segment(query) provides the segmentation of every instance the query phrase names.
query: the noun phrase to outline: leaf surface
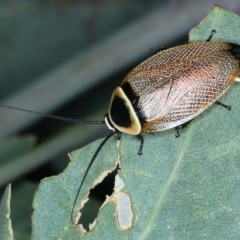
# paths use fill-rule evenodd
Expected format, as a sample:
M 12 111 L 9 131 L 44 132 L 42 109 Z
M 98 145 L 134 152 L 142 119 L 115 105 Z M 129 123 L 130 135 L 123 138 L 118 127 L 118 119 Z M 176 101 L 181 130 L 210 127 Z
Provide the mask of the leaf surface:
M 239 105 L 240 97 L 240 85 L 235 83 L 221 99 L 222 102 L 232 107 L 231 112 L 217 105 L 211 107 L 195 119 L 184 129 L 180 133 L 180 138 L 175 138 L 174 130 L 153 134 L 145 134 L 144 141 L 143 155 L 138 156 L 139 141 L 136 137 L 122 134 L 119 151 L 121 166 L 120 177 L 124 183 L 124 187 L 120 190 L 129 196 L 134 214 L 133 225 L 129 230 L 119 230 L 115 217 L 116 207 L 114 201 L 110 201 L 100 210 L 96 226 L 89 233 L 82 235 L 79 229 L 71 224 L 71 211 L 76 193 L 88 163 L 99 145 L 100 141 L 94 143 L 72 153 L 71 157 L 72 161 L 64 172 L 58 176 L 42 180 L 34 201 L 33 230 L 33 239 L 53 238 L 72 239 L 78 239 L 82 236 L 88 239 L 115 239 L 212 239 L 238 239 L 240 235 L 240 203 L 240 166 L 239 162 L 240 148 L 240 109 Z M 217 32 L 212 39 L 235 42 L 239 39 L 240 23 L 239 17 L 232 13 L 218 7 L 215 7 L 199 26 L 192 30 L 190 36 L 191 41 L 205 41 L 214 28 Z M 87 194 L 95 179 L 105 171 L 109 171 L 115 167 L 118 151 L 116 138 L 112 137 L 100 152 L 84 184 L 77 203 L 75 214 L 80 206 L 80 202 Z
M 8 185 L 5 191 L 1 201 L 0 208 L 0 239 L 3 240 L 12 240 L 14 239 L 13 234 L 11 221 L 10 216 L 10 208 L 11 190 L 11 185 Z

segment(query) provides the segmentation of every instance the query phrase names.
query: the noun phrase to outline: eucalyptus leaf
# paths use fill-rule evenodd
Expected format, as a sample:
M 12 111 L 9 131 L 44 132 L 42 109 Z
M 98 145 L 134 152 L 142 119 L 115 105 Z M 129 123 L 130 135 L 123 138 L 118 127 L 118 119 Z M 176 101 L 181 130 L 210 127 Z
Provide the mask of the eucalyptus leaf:
M 118 158 L 118 150 L 121 169 L 119 175 L 125 186 L 118 191 L 126 193 L 129 197 L 134 216 L 132 224 L 129 230 L 119 230 L 115 216 L 116 206 L 112 197 L 105 203 L 98 216 L 96 226 L 88 233 L 83 235 L 78 228 L 71 223 L 71 212 L 78 188 L 88 163 L 102 140 L 94 142 L 84 148 L 71 153 L 71 162 L 65 171 L 58 176 L 42 180 L 34 200 L 33 229 L 33 239 L 78 239 L 82 236 L 88 239 L 117 239 L 230 239 L 240 239 L 240 203 L 240 166 L 239 162 L 240 148 L 240 109 L 239 105 L 240 95 L 240 85 L 236 83 L 230 89 L 221 99 L 222 102 L 233 107 L 231 111 L 217 105 L 211 107 L 199 116 L 180 132 L 180 138 L 175 138 L 174 129 L 158 133 L 144 135 L 143 155 L 139 156 L 138 152 L 140 143 L 136 137 L 122 134 L 119 149 L 116 145 L 117 140 L 114 136 L 107 142 L 97 157 L 85 181 L 74 210 L 74 216 L 76 216 L 82 201 L 87 195 L 95 180 L 105 171 L 111 171 L 114 167 Z M 216 6 L 196 29 L 191 31 L 195 40 L 205 41 L 214 28 L 217 32 L 214 36 L 214 40 L 225 38 L 225 34 L 220 34 L 228 32 L 232 36 L 231 41 L 237 42 L 240 29 L 240 21 L 238 16 Z M 207 21 L 211 22 L 208 27 L 204 26 Z
M 216 35 L 215 33 L 210 41 L 230 42 L 239 44 L 239 34 L 240 20 L 238 15 L 225 9 L 221 7 L 216 5 L 209 13 L 201 22 L 201 23 L 190 31 L 189 37 L 189 41 L 192 42 L 206 41 L 208 38 L 210 34 L 213 29 L 216 30 Z
M 13 183 L 12 191 L 11 212 L 11 216 L 13 227 L 14 235 L 17 240 L 23 240 L 30 239 L 31 233 L 31 222 L 32 206 L 32 202 L 34 194 L 37 189 L 37 184 L 29 181 L 25 181 L 19 180 L 18 181 Z
M 0 239 L 3 240 L 14 240 L 12 227 L 10 216 L 10 208 L 11 190 L 11 185 L 8 185 L 5 191 L 1 201 L 0 208 Z

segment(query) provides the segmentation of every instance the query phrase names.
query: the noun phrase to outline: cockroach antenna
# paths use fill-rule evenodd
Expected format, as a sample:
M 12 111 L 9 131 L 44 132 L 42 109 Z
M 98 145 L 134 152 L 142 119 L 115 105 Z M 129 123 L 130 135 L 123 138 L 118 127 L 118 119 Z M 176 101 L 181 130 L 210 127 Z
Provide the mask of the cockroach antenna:
M 17 107 L 9 106 L 11 105 L 0 104 L 0 107 L 3 107 L 16 110 L 25 112 L 29 113 L 46 117 L 50 118 L 67 122 L 75 123 L 92 124 L 105 124 L 105 121 L 93 121 L 83 120 L 71 118 L 67 118 L 65 117 L 48 114 L 43 113 L 35 111 L 25 109 Z M 84 182 L 89 171 L 91 167 L 102 148 L 110 137 L 116 133 L 113 131 L 110 132 L 110 133 L 102 142 L 98 147 L 93 156 L 91 160 L 88 165 L 84 175 L 82 179 L 74 200 L 73 207 L 71 213 L 71 220 L 73 225 L 75 225 L 74 220 L 74 215 L 73 217 L 74 212 L 74 208 L 75 208 L 78 197 Z
M 97 156 L 101 150 L 102 148 L 111 136 L 115 135 L 113 134 L 115 133 L 111 132 L 110 133 L 101 143 L 98 147 L 93 156 L 90 162 L 89 163 L 87 168 L 82 179 L 79 187 L 75 198 L 74 200 L 73 207 L 71 213 L 71 220 L 73 225 L 75 225 L 74 220 L 74 209 L 76 205 L 77 200 L 83 184 L 90 169 Z
M 50 115 L 52 114 L 47 114 L 35 111 L 25 109 L 17 107 L 15 107 L 3 104 L 0 104 L 0 107 L 3 107 L 16 110 L 25 112 L 41 116 L 50 118 L 67 122 L 75 123 L 92 124 L 105 124 L 105 121 L 94 121 L 82 120 L 78 119 L 70 118 L 60 116 Z
M 39 112 L 11 106 L 3 104 L 0 104 L 0 107 L 3 107 L 12 109 L 29 113 L 46 117 L 50 118 L 67 122 L 75 123 L 92 124 L 105 124 L 105 121 L 93 121 L 83 120 L 71 118 L 67 118 L 65 117 L 48 114 L 43 113 Z M 98 147 L 89 163 L 84 175 L 82 179 L 75 198 L 74 200 L 73 207 L 71 213 L 71 220 L 73 225 L 75 225 L 74 220 L 74 215 L 73 217 L 74 211 L 74 209 L 76 205 L 77 200 L 83 184 L 89 171 L 97 156 L 109 138 L 113 135 L 114 135 L 114 132 L 111 131 L 110 133 L 102 142 Z

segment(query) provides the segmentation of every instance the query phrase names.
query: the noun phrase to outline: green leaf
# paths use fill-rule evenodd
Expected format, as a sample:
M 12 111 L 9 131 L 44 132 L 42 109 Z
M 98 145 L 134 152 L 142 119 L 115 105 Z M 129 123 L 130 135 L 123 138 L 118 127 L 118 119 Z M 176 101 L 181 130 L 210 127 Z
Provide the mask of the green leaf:
M 13 225 L 13 229 L 15 238 L 18 240 L 23 240 L 30 239 L 31 233 L 31 223 L 32 207 L 32 203 L 33 197 L 37 188 L 37 184 L 33 183 L 29 181 L 22 181 L 18 180 L 18 181 L 12 184 L 12 191 L 11 212 L 12 212 L 11 217 Z
M 222 102 L 232 107 L 231 112 L 217 105 L 211 107 L 198 117 L 185 129 L 180 132 L 180 138 L 175 138 L 174 130 L 153 134 L 145 134 L 144 141 L 143 155 L 138 156 L 139 141 L 136 137 L 122 134 L 120 143 L 119 158 L 121 165 L 120 177 L 124 183 L 124 187 L 110 197 L 98 215 L 96 226 L 88 233 L 83 235 L 78 228 L 71 223 L 71 212 L 78 188 L 88 164 L 101 141 L 97 141 L 71 154 L 72 161 L 64 172 L 58 176 L 42 180 L 34 200 L 33 231 L 33 239 L 58 239 L 79 239 L 82 235 L 87 239 L 111 239 L 199 239 L 238 239 L 240 235 L 240 203 L 240 166 L 239 162 L 240 148 L 240 109 L 239 105 L 240 95 L 240 85 L 236 83 L 230 89 L 221 99 Z M 236 15 L 216 7 L 197 28 L 194 38 L 196 40 L 203 41 L 207 39 L 213 28 L 218 32 L 214 35 L 214 40 L 221 39 L 221 33 L 232 31 L 238 37 L 240 33 L 240 19 L 236 20 Z M 93 183 L 104 171 L 108 172 L 113 170 L 117 161 L 118 146 L 116 148 L 116 138 L 112 137 L 100 152 L 88 175 L 78 198 L 74 213 L 76 215 L 82 201 L 86 196 Z M 123 220 L 128 220 L 130 224 L 128 230 L 119 230 L 116 213 L 122 213 Z M 126 202 L 122 209 L 119 202 L 125 192 Z M 213 22 L 207 28 L 203 23 L 211 21 L 214 12 Z M 133 223 L 129 218 L 133 210 Z M 226 17 L 227 25 L 223 21 Z
M 10 208 L 11 190 L 11 185 L 8 185 L 4 193 L 0 206 L 0 239 L 3 240 L 12 240 L 14 239 L 13 234 L 11 221 L 10 216 Z
M 240 20 L 238 15 L 216 5 L 209 13 L 201 22 L 201 23 L 190 31 L 189 37 L 189 41 L 192 42 L 206 41 L 208 38 L 210 34 L 213 29 L 217 31 L 213 36 L 211 40 L 211 41 L 230 42 L 239 44 L 239 30 L 240 24 L 239 22 Z
M 48 178 L 42 181 L 36 194 L 33 205 L 34 210 L 33 219 L 33 239 L 43 239 L 46 235 L 50 240 L 57 237 L 65 239 L 78 239 L 79 235 L 81 235 L 78 229 L 74 227 L 71 222 L 71 212 L 78 188 L 88 163 L 99 145 L 100 141 L 97 141 L 79 150 L 75 151 L 71 154 L 72 161 L 64 172 L 56 177 Z M 83 198 L 86 194 L 94 179 L 104 171 L 110 168 L 112 168 L 117 157 L 117 151 L 115 145 L 116 140 L 113 136 L 103 148 L 88 176 L 79 197 L 79 199 Z
M 19 240 L 23 240 L 30 239 L 31 233 L 31 223 L 32 207 L 32 203 L 33 197 L 37 188 L 37 184 L 32 183 L 28 181 L 26 181 L 18 180 L 18 181 L 12 184 L 11 183 L 12 189 L 11 190 L 12 194 L 11 201 L 11 218 L 15 239 Z M 4 196 L 4 192 L 2 189 L 0 192 L 0 196 Z

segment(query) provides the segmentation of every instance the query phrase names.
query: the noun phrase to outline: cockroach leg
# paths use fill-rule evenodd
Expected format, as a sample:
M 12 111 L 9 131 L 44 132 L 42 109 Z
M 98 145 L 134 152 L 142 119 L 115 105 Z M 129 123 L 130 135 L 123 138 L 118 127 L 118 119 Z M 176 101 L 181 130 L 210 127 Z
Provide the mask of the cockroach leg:
M 138 155 L 142 155 L 142 151 L 144 143 L 144 141 L 143 136 L 139 134 L 140 135 L 136 135 L 136 136 L 140 141 L 140 145 L 138 153 Z
M 211 41 L 211 40 L 213 36 L 216 32 L 216 30 L 212 29 L 214 30 L 212 30 L 210 35 L 206 41 L 207 42 Z
M 227 110 L 231 110 L 231 106 L 226 105 L 218 101 L 214 102 L 217 104 L 218 104 L 218 105 L 223 107 L 227 109 Z
M 117 140 L 120 141 L 121 139 L 121 132 L 117 133 Z
M 175 128 L 175 136 L 176 138 L 180 137 L 179 130 L 185 128 L 192 120 L 189 121 L 183 124 L 176 127 Z
M 176 127 L 175 128 L 175 137 L 178 138 L 180 137 L 179 130 L 181 129 L 179 128 L 180 126 Z

